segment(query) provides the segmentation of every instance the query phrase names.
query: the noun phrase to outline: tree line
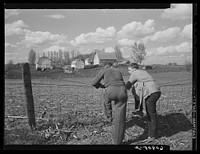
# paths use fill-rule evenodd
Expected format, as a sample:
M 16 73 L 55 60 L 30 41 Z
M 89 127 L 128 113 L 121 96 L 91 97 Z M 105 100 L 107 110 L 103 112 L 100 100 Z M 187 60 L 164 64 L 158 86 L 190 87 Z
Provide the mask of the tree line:
M 42 55 L 40 55 L 33 49 L 31 49 L 28 56 L 28 61 L 30 65 L 35 65 L 38 59 L 42 57 L 47 57 L 59 65 L 70 65 L 73 60 L 75 59 L 79 59 L 84 61 L 86 58 L 90 58 L 93 59 L 96 52 L 105 52 L 105 49 L 94 49 L 91 53 L 87 54 L 82 54 L 77 50 L 66 51 L 60 50 L 58 52 L 56 51 L 51 51 L 43 52 Z M 129 61 L 138 63 L 140 65 L 145 58 L 146 54 L 146 49 L 143 43 L 136 43 L 130 47 L 132 52 L 132 53 L 129 58 Z M 116 56 L 118 61 L 123 61 L 124 59 L 123 55 L 122 54 L 121 49 L 119 45 L 116 45 L 114 48 Z M 7 63 L 9 64 L 13 64 L 13 61 L 11 60 Z
M 46 57 L 50 59 L 59 65 L 70 65 L 71 63 L 74 59 L 79 59 L 83 61 L 87 58 L 93 59 L 96 52 L 105 52 L 105 49 L 94 49 L 91 53 L 87 54 L 82 54 L 77 50 L 66 51 L 60 50 L 58 52 L 56 51 L 50 51 L 44 52 L 43 51 L 42 56 L 37 53 L 32 49 L 31 49 L 28 56 L 28 61 L 30 65 L 34 65 L 37 61 L 38 59 L 42 57 Z M 115 53 L 118 60 L 120 61 L 124 60 L 119 46 L 115 46 Z

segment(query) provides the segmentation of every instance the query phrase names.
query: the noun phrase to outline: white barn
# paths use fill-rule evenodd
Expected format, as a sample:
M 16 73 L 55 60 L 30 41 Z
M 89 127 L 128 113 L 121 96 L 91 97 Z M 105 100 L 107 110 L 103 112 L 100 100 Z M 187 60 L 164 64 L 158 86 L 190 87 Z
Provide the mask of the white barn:
M 94 57 L 93 65 L 103 65 L 105 63 L 109 62 L 113 63 L 117 63 L 117 58 L 115 53 L 113 52 L 111 53 L 96 53 Z
M 92 65 L 92 59 L 90 58 L 86 58 L 85 61 L 85 65 Z
M 36 70 L 41 69 L 47 69 L 48 68 L 53 69 L 52 60 L 48 59 L 50 58 L 44 57 L 40 57 L 42 58 L 39 58 L 36 64 Z
M 71 64 L 71 68 L 79 69 L 83 69 L 84 67 L 84 62 L 83 61 L 79 59 L 74 59 L 76 60 L 73 60 Z

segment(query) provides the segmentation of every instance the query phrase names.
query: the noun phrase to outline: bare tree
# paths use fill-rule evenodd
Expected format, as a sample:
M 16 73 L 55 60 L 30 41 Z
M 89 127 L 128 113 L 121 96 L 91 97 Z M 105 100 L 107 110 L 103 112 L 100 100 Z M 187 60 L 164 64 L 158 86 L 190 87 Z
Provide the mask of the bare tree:
M 65 51 L 64 54 L 64 60 L 67 65 L 70 65 L 71 60 L 70 62 L 70 56 L 69 52 Z
M 135 62 L 139 64 L 141 64 L 144 59 L 146 55 L 146 50 L 145 52 L 146 49 L 144 45 L 145 44 L 139 43 L 139 44 L 135 42 L 135 43 L 131 48 L 132 50 L 131 61 Z
M 122 61 L 124 59 L 121 52 L 120 47 L 116 45 L 115 48 L 115 53 L 118 61 Z
M 71 60 L 73 60 L 75 57 L 75 50 L 71 50 L 70 52 L 71 56 Z
M 60 49 L 58 53 L 59 55 L 59 63 L 62 63 L 62 58 L 63 60 L 62 56 L 63 58 L 63 51 L 61 50 Z
M 29 53 L 28 60 L 28 61 L 30 65 L 34 65 L 36 60 L 36 53 L 32 48 Z

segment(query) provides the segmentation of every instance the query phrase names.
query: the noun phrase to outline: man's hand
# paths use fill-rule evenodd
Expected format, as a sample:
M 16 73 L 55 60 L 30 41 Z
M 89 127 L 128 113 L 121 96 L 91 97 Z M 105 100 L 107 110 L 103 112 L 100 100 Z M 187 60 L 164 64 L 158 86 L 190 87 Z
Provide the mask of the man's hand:
M 105 88 L 105 85 L 101 84 L 100 87 L 101 88 Z
M 132 83 L 129 81 L 125 84 L 126 88 L 126 89 L 130 90 L 131 86 L 132 88 Z
M 93 85 L 96 89 L 101 88 L 105 88 L 105 86 L 104 85 L 100 83 L 95 83 L 97 84 Z

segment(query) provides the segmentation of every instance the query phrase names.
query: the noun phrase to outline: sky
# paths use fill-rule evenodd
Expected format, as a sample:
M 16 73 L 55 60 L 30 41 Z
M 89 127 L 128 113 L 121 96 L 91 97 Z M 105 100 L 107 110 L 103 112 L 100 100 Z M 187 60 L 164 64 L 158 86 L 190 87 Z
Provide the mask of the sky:
M 192 4 L 182 4 L 171 4 L 170 8 L 160 9 L 5 9 L 5 64 L 11 60 L 15 63 L 28 62 L 28 55 L 31 49 L 41 56 L 43 52 L 64 50 L 63 51 L 77 50 L 82 54 L 86 54 L 90 53 L 96 49 L 105 49 L 106 52 L 113 52 L 116 45 L 120 46 L 121 51 L 124 58 L 129 58 L 131 54 L 131 46 L 137 43 L 143 43 L 146 48 L 146 55 L 143 64 L 163 64 L 172 63 L 183 64 L 187 61 L 192 62 L 192 46 L 193 32 L 192 34 L 193 23 Z

